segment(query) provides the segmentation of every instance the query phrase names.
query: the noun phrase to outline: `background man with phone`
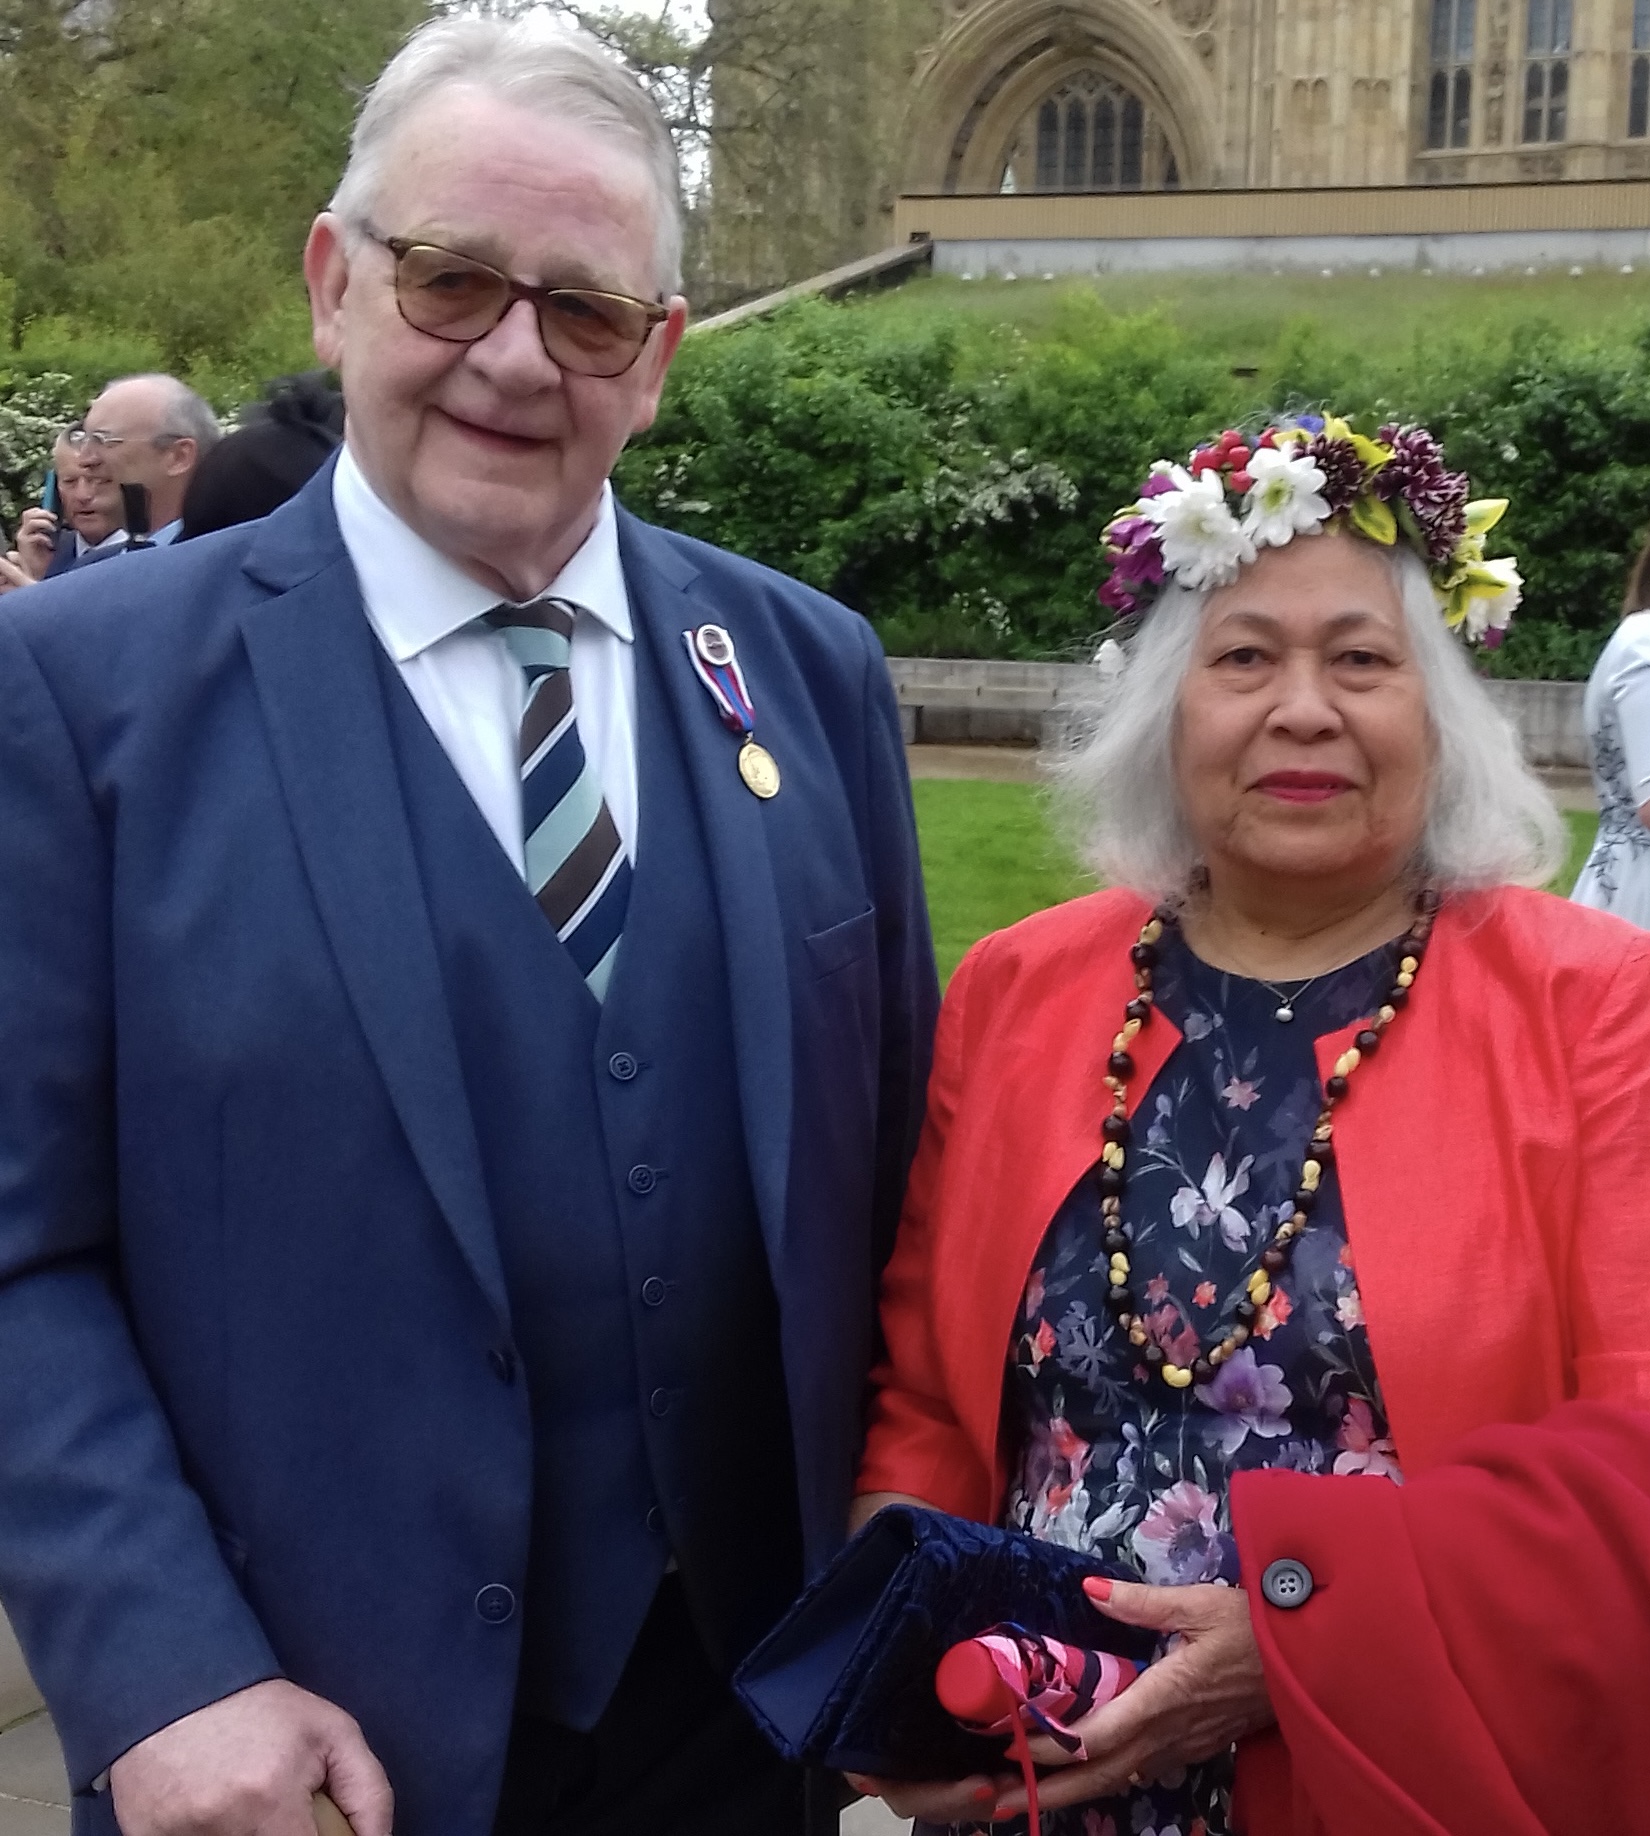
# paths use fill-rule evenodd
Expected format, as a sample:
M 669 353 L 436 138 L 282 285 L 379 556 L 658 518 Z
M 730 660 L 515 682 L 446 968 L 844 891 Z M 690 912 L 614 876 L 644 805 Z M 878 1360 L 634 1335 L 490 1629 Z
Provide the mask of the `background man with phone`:
M 77 429 L 66 429 L 54 443 L 52 470 L 48 473 L 40 504 L 25 511 L 19 522 L 16 548 L 0 560 L 0 592 L 62 574 L 92 554 L 104 559 L 126 543 L 120 490 L 111 477 L 87 470 L 81 463 L 81 443 L 73 437 Z

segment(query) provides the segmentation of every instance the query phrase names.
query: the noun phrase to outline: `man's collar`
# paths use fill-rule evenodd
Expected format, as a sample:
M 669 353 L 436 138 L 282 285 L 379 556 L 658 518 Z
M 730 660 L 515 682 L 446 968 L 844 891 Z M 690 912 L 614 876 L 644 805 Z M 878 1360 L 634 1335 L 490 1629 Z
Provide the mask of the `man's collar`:
M 407 661 L 487 613 L 499 603 L 497 595 L 465 573 L 415 532 L 374 492 L 347 445 L 340 452 L 333 480 L 333 497 L 340 530 L 356 572 L 368 613 L 397 663 Z M 592 613 L 624 641 L 633 641 L 633 627 L 620 559 L 615 508 L 610 486 L 604 485 L 596 525 L 546 592 Z

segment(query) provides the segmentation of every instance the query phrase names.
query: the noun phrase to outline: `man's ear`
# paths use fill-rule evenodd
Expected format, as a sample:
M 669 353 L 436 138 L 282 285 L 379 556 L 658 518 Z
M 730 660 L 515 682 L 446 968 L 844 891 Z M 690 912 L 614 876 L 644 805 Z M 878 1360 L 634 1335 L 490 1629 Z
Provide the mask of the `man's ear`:
M 322 212 L 313 222 L 304 253 L 304 273 L 311 304 L 313 345 L 324 366 L 339 369 L 343 346 L 343 310 L 348 278 L 348 259 L 344 224 L 332 212 Z
M 689 307 L 687 300 L 678 294 L 669 301 L 669 318 L 656 328 L 639 362 L 645 369 L 636 412 L 631 429 L 631 434 L 638 434 L 651 427 L 655 419 L 669 369 L 678 351 L 688 323 Z
M 164 450 L 165 469 L 170 476 L 185 476 L 193 471 L 200 456 L 198 442 L 191 436 L 182 436 L 168 442 Z

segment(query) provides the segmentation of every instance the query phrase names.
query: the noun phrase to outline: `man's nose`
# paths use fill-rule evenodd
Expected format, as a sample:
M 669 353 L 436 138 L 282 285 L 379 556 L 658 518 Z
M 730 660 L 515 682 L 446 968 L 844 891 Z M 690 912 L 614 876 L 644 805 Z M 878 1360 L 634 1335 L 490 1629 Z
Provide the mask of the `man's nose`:
M 562 373 L 545 348 L 536 310 L 531 302 L 520 298 L 513 302 L 493 330 L 468 348 L 469 361 L 497 386 L 542 388 L 559 379 Z

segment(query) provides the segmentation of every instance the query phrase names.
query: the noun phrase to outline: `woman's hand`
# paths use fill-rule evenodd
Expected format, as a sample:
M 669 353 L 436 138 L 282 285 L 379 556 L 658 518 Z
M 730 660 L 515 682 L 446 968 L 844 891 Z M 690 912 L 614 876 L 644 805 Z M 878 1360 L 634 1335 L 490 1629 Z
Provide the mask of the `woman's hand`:
M 1084 1585 L 1097 1609 L 1126 1624 L 1179 1635 L 1179 1643 L 1121 1695 L 1073 1725 L 1090 1758 L 1077 1764 L 1046 1736 L 1032 1740 L 1029 1748 L 1038 1765 L 1060 1769 L 1039 1784 L 1042 1806 L 1055 1809 L 1125 1793 L 1133 1786 L 1212 1758 L 1274 1720 L 1249 1614 L 1248 1597 L 1242 1590 L 1209 1585 L 1169 1588 L 1096 1581 Z M 1026 1811 L 1024 1785 L 1015 1779 L 999 1796 L 995 1815 L 1002 1817 Z

